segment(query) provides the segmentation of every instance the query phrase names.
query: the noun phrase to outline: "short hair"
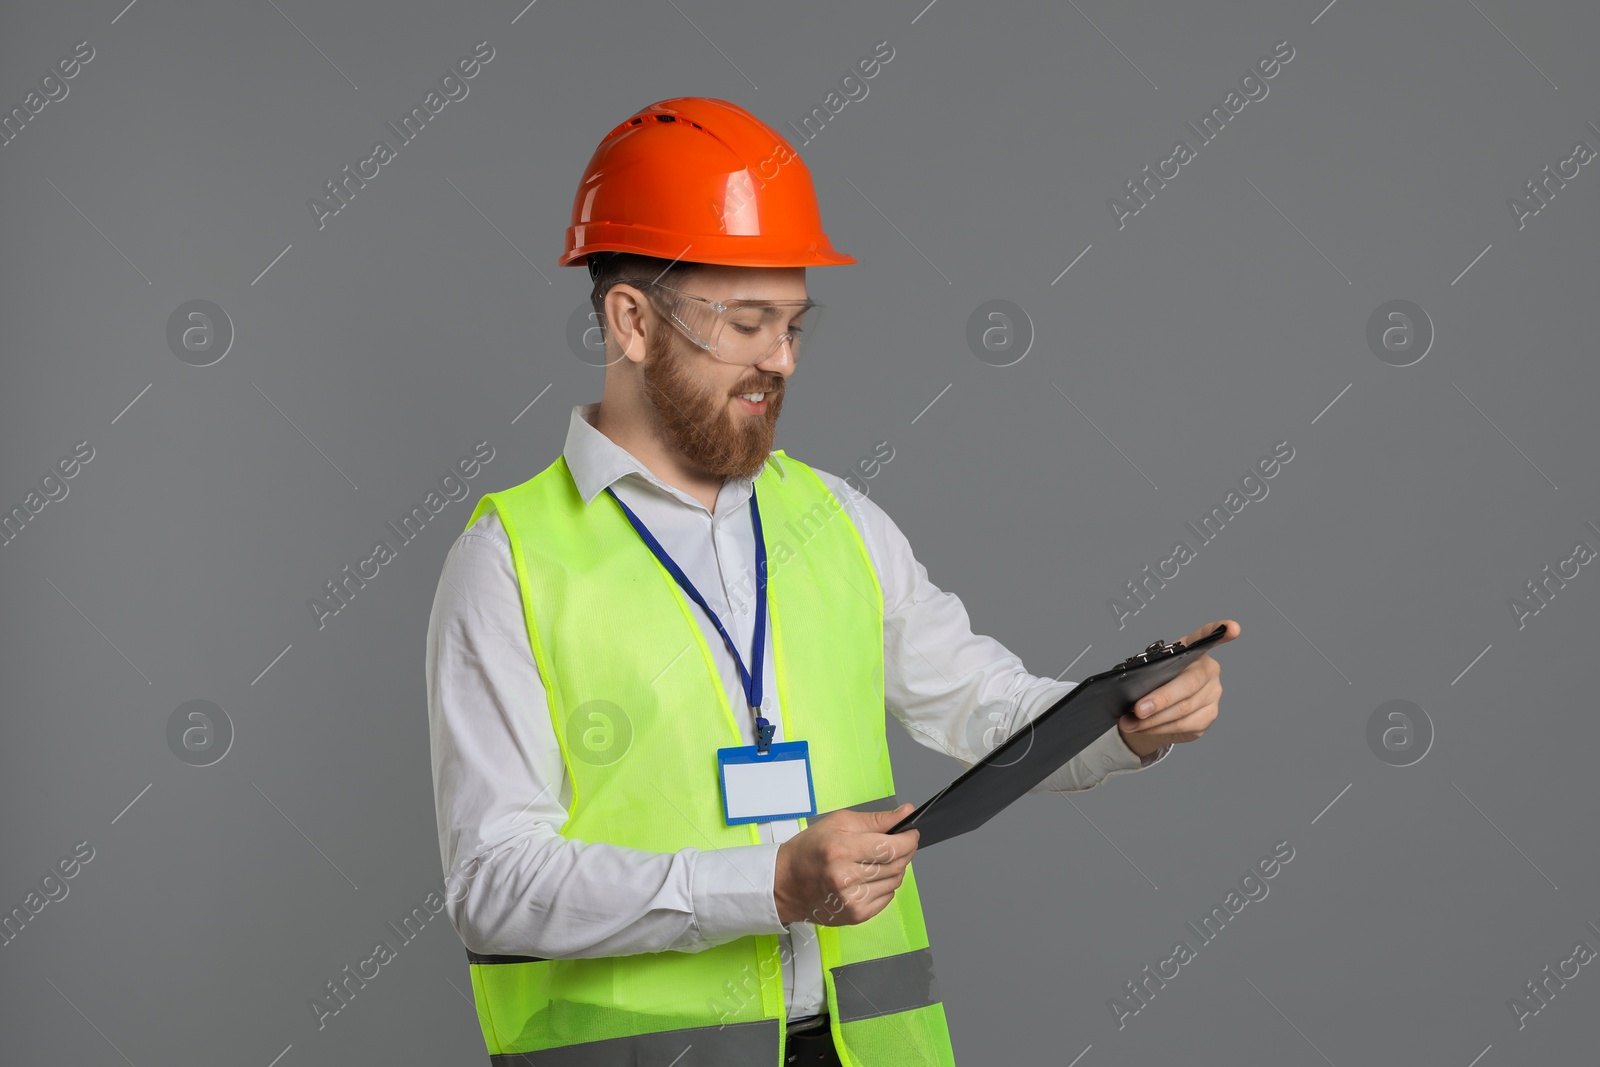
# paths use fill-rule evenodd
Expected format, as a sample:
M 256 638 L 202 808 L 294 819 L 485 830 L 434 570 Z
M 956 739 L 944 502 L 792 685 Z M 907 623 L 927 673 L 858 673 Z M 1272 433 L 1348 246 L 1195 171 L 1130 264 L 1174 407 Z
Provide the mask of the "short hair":
M 677 285 L 693 273 L 700 264 L 679 260 L 670 260 L 633 253 L 613 252 L 598 252 L 587 255 L 586 261 L 593 284 L 590 301 L 598 323 L 610 334 L 605 311 L 605 299 L 610 289 L 617 284 L 628 284 L 644 291 L 658 311 L 664 310 L 649 283 L 656 281 L 669 285 Z

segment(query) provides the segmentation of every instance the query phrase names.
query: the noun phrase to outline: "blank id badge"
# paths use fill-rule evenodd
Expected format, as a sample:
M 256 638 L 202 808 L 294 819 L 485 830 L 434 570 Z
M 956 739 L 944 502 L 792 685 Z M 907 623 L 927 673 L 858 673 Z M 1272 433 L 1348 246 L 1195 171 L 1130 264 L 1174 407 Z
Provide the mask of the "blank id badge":
M 732 825 L 781 819 L 815 816 L 816 810 L 807 741 L 797 740 L 769 744 L 767 755 L 761 755 L 755 744 L 717 749 L 718 766 L 726 823 Z

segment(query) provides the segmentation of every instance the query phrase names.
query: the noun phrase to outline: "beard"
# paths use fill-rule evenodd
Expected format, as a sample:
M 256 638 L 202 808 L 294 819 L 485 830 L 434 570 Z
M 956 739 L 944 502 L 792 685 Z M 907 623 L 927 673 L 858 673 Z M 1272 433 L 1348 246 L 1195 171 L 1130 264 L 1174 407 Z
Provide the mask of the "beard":
M 714 386 L 702 385 L 686 366 L 691 359 L 714 358 L 684 341 L 669 327 L 656 330 L 647 347 L 647 357 L 642 365 L 643 389 L 658 435 L 690 465 L 720 477 L 755 478 L 770 454 L 785 387 L 784 378 L 749 367 L 734 389 L 724 393 Z M 744 392 L 766 392 L 766 410 L 757 416 L 736 407 L 733 397 Z

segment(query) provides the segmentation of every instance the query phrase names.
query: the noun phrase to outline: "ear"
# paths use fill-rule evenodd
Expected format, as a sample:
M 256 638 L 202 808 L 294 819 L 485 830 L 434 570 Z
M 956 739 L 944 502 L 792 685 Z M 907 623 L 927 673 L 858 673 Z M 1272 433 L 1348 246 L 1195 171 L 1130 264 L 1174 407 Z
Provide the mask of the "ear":
M 606 310 L 608 323 L 615 324 L 615 330 L 608 329 L 608 335 L 616 338 L 626 358 L 636 363 L 640 361 L 647 349 L 640 344 L 643 338 L 643 297 L 636 289 L 624 283 L 612 287 L 605 297 L 604 306 Z M 636 348 L 640 354 L 635 355 Z

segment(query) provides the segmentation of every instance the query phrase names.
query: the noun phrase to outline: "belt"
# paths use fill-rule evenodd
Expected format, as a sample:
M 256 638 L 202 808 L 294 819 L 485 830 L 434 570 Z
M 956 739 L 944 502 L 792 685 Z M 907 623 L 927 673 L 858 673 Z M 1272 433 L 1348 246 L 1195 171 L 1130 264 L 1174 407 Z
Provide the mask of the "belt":
M 840 1058 L 831 1036 L 828 1014 L 800 1020 L 788 1025 L 786 1033 L 786 1067 L 842 1067 Z
M 786 1025 L 787 1034 L 791 1036 L 802 1034 L 813 1034 L 827 1029 L 830 1021 L 829 1016 L 824 1013 L 789 1021 Z

